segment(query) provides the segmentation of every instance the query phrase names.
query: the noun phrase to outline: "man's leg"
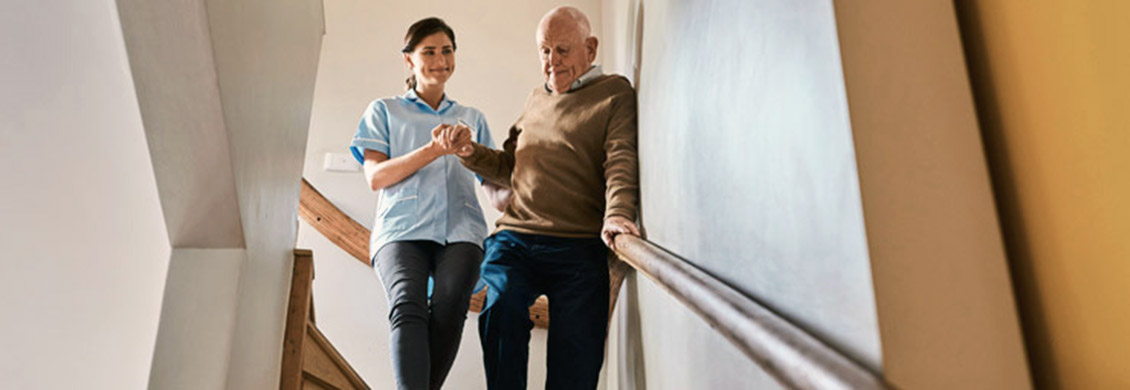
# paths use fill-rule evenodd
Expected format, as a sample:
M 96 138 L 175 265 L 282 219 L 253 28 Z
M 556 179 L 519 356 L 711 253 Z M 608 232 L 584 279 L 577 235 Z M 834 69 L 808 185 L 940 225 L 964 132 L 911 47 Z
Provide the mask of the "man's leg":
M 488 390 L 522 390 L 526 388 L 530 331 L 534 325 L 529 318 L 528 309 L 538 294 L 537 282 L 529 264 L 527 245 L 514 233 L 502 231 L 486 240 L 486 252 L 481 276 L 488 288 L 485 306 L 479 318 L 479 330 Z
M 478 279 L 483 250 L 471 243 L 461 242 L 450 244 L 437 251 L 434 278 L 435 284 L 431 300 L 431 315 L 429 325 L 431 360 L 430 389 L 440 389 L 452 365 L 458 351 L 473 287 Z
M 432 248 L 427 245 L 439 244 L 416 241 L 392 242 L 382 247 L 376 255 L 375 267 L 386 292 L 388 302 L 391 333 L 390 338 L 390 351 L 398 389 L 427 389 L 429 378 L 429 357 L 427 289 Z
M 558 250 L 538 252 L 540 266 L 547 271 L 547 294 L 549 301 L 550 326 L 548 331 L 547 378 L 546 389 L 552 390 L 567 389 L 578 389 L 591 390 L 596 388 L 603 359 L 608 320 L 609 292 L 610 286 L 607 262 L 607 249 L 599 238 L 587 239 L 558 239 L 553 244 Z

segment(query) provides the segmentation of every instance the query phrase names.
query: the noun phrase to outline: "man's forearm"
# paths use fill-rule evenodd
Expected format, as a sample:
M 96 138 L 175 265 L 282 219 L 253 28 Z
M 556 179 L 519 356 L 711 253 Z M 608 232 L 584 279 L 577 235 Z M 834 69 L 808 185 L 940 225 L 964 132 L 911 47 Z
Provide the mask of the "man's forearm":
M 471 155 L 464 157 L 459 157 L 463 165 L 485 179 L 491 182 L 503 185 L 508 187 L 510 182 L 510 177 L 513 167 L 513 156 L 504 151 L 491 149 L 478 143 L 474 145 L 474 151 Z
M 618 97 L 604 144 L 606 162 L 604 168 L 606 191 L 606 208 L 604 217 L 621 216 L 631 221 L 636 220 L 638 213 L 639 189 L 638 145 L 638 135 L 636 115 L 635 97 L 634 92 Z

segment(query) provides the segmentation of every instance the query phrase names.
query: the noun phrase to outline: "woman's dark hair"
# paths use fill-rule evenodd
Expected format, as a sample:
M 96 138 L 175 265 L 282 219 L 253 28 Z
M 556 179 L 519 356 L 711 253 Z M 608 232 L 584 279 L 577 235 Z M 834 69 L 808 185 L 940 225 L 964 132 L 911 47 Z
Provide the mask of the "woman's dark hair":
M 407 54 L 414 51 L 417 45 L 425 38 L 439 32 L 445 33 L 452 42 L 452 50 L 454 51 L 456 47 L 456 43 L 455 34 L 452 28 L 446 24 L 443 20 L 435 17 L 430 17 L 418 21 L 410 26 L 405 37 L 405 45 L 401 52 Z M 411 74 L 406 81 L 407 90 L 411 90 L 415 88 L 416 84 L 415 74 Z

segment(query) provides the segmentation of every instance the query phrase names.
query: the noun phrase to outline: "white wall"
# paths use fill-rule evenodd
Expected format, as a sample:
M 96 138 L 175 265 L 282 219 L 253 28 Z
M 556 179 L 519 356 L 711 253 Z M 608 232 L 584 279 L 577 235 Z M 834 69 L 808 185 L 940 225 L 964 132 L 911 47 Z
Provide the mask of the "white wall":
M 244 0 L 236 2 L 221 0 L 205 0 L 225 122 L 228 134 L 242 226 L 245 237 L 247 260 L 240 272 L 237 311 L 227 383 L 227 389 L 265 389 L 278 387 L 280 373 L 284 325 L 297 231 L 297 210 L 302 166 L 323 29 L 322 0 Z
M 296 231 L 297 198 L 323 21 L 320 0 L 214 2 L 207 0 L 188 0 L 160 6 L 143 1 L 121 0 L 118 4 L 158 186 L 169 235 L 174 248 L 150 386 L 163 389 L 270 388 L 278 385 L 283 327 Z
M 881 354 L 864 224 L 833 11 L 831 1 L 723 1 L 707 3 L 672 0 L 642 1 L 642 23 L 637 30 L 616 22 L 624 48 L 610 48 L 628 70 L 633 64 L 636 32 L 640 32 L 639 85 L 642 219 L 651 239 L 761 302 L 871 370 L 880 370 Z M 721 388 L 780 388 L 777 383 L 687 308 L 646 278 L 638 277 L 627 288 L 627 305 L 638 311 L 638 329 L 628 314 L 618 321 L 616 358 L 620 360 L 618 376 L 640 380 L 650 389 Z M 618 1 L 614 14 L 630 23 L 635 1 Z
M 640 328 L 638 289 L 634 270 L 629 270 L 622 285 L 611 319 L 606 347 L 605 362 L 605 383 L 608 389 L 646 389 L 644 366 L 644 358 L 639 334 Z M 635 87 L 638 80 L 638 22 L 640 15 L 640 0 L 603 0 L 602 5 L 600 54 L 605 72 L 626 75 Z
M 640 85 L 641 171 L 643 218 L 651 239 L 761 302 L 845 354 L 878 372 L 881 354 L 860 192 L 832 2 L 825 0 L 787 1 L 729 1 L 700 6 L 688 0 L 645 1 Z
M 203 0 L 156 2 L 145 0 L 118 0 L 117 4 L 157 183 L 170 241 L 176 248 L 242 248 L 245 244 L 241 223 L 227 127 L 224 118 L 208 17 Z
M 496 141 L 501 143 L 509 127 L 522 110 L 527 93 L 542 83 L 534 40 L 536 25 L 544 13 L 563 2 L 551 1 L 513 1 L 479 2 L 442 1 L 377 3 L 358 0 L 327 0 L 325 6 L 327 25 L 316 88 L 304 176 L 329 199 L 358 222 L 371 227 L 377 195 L 368 190 L 360 173 L 322 172 L 324 153 L 345 153 L 364 107 L 373 99 L 403 93 L 403 80 L 408 75 L 399 52 L 408 26 L 418 19 L 432 15 L 445 19 L 455 30 L 458 46 L 456 71 L 446 90 L 451 98 L 484 111 Z M 387 308 L 383 289 L 372 270 L 342 252 L 304 223 L 299 230 L 298 247 L 313 249 L 316 269 L 314 293 L 318 326 L 375 390 L 394 387 L 388 351 Z M 461 350 L 446 386 L 451 389 L 478 389 L 484 387 L 476 315 L 468 317 Z M 531 347 L 530 388 L 544 388 L 544 331 L 535 330 Z M 599 1 L 591 0 L 570 3 L 588 13 L 597 36 L 601 30 L 601 7 Z M 491 226 L 499 214 L 484 205 Z
M 181 1 L 173 4 L 136 0 L 119 0 L 117 4 L 162 208 L 172 250 L 149 386 L 153 389 L 223 389 L 227 379 L 238 298 L 239 271 L 247 260 L 227 130 L 224 120 L 208 19 L 203 0 Z
M 0 18 L 0 138 L 0 310 L 0 388 L 73 389 L 145 389 L 148 380 L 170 250 L 114 0 L 17 0 L 5 2 Z
M 246 261 L 246 249 L 173 249 L 161 311 L 161 320 L 148 389 L 173 390 L 224 389 L 228 377 L 237 309 L 240 270 Z
M 632 70 L 636 41 L 631 31 L 643 32 L 640 96 L 644 223 L 653 240 L 731 282 L 874 371 L 898 388 L 1030 389 L 1018 325 L 951 2 L 864 1 L 837 7 L 829 1 L 750 1 L 708 4 L 663 0 L 610 0 L 605 3 L 605 24 L 628 36 L 604 54 Z M 616 382 L 623 388 L 777 388 L 781 387 L 693 314 L 646 278 L 629 276 L 617 315 L 609 359 L 618 360 Z M 633 22 L 637 3 L 642 2 L 644 24 L 637 31 L 612 18 Z M 865 216 L 866 242 L 862 241 L 860 209 Z

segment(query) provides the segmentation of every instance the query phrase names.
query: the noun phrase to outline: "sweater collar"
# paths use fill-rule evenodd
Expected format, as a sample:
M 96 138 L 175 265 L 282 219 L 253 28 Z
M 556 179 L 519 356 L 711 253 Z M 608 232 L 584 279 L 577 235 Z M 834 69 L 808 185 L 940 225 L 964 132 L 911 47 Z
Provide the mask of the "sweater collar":
M 592 65 L 587 72 L 582 75 L 570 85 L 568 93 L 580 88 L 595 79 L 603 75 L 602 69 L 600 65 Z M 546 91 L 552 93 L 547 84 L 543 84 Z

